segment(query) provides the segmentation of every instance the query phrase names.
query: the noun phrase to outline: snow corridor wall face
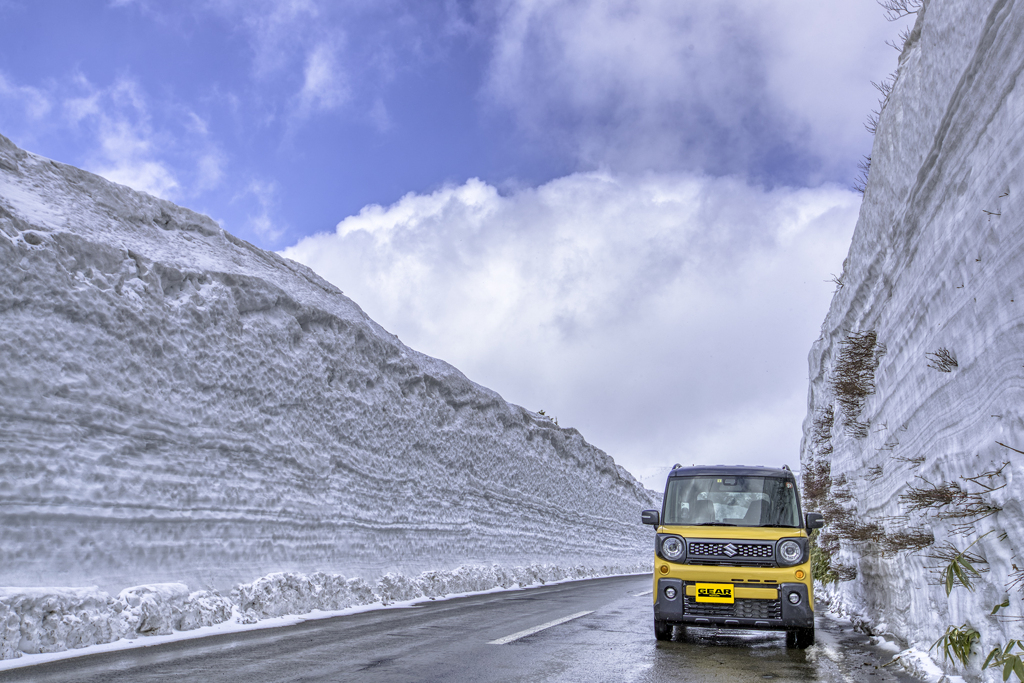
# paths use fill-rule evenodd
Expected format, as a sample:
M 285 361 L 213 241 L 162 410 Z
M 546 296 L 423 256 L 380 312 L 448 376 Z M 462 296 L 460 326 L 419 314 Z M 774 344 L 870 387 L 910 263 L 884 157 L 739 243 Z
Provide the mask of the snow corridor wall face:
M 855 579 L 838 583 L 837 597 L 843 609 L 881 631 L 927 649 L 949 625 L 968 624 L 981 632 L 984 651 L 1019 635 L 1019 625 L 987 616 L 1008 595 L 1011 605 L 1002 614 L 1022 615 L 1020 584 L 1011 583 L 1024 567 L 1024 526 L 1019 487 L 1024 478 L 1024 456 L 998 444 L 1024 449 L 1024 181 L 1024 3 L 999 0 L 929 0 L 901 56 L 898 79 L 881 116 L 872 153 L 870 176 L 859 220 L 837 292 L 809 359 L 811 380 L 802 457 L 805 473 L 815 465 L 830 464 L 833 483 L 846 478 L 846 507 L 872 529 L 854 524 L 833 560 L 857 572 Z M 833 380 L 845 341 L 873 330 L 877 336 L 872 387 L 857 415 L 844 415 Z M 983 486 L 961 479 L 1000 469 L 1001 475 L 980 480 L 1005 487 L 980 497 L 998 513 L 945 519 L 958 505 L 934 506 L 910 513 L 909 489 L 954 483 L 965 491 L 983 492 Z M 987 570 L 973 592 L 957 585 L 947 599 L 937 572 L 947 562 L 926 557 L 950 542 L 960 549 L 981 538 L 971 550 L 985 560 L 978 567 Z M 935 537 L 932 545 L 916 550 L 894 548 L 899 532 Z M 867 426 L 858 436 L 847 424 L 850 419 Z M 944 349 L 957 365 L 941 360 Z
M 578 433 L 508 403 L 448 365 L 407 348 L 311 270 L 234 238 L 204 216 L 20 150 L 0 135 L 0 464 L 0 585 L 99 585 L 109 591 L 144 582 L 173 580 L 223 589 L 274 571 L 325 571 L 373 579 L 388 571 L 416 572 L 474 563 L 632 564 L 649 552 L 649 532 L 639 524 L 638 512 L 653 503 L 637 481 Z

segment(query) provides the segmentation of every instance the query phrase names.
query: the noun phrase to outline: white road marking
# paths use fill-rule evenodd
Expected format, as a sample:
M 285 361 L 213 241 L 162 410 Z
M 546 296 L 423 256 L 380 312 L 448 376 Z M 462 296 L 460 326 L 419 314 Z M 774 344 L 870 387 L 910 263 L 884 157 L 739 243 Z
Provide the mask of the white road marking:
M 574 614 L 522 631 L 489 642 L 488 644 L 497 645 L 506 644 L 547 629 L 593 613 L 593 611 L 585 611 Z
M 634 595 L 637 597 L 647 596 L 653 594 L 653 589 L 637 594 Z

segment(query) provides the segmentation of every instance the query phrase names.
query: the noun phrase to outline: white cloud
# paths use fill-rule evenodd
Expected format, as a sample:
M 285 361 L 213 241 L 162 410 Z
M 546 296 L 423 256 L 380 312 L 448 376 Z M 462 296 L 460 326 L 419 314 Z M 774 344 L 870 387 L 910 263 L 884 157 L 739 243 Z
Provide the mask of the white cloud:
M 26 117 L 29 121 L 38 121 L 50 113 L 53 105 L 50 97 L 44 91 L 34 87 L 18 85 L 11 82 L 0 72 L 0 100 L 13 101 L 22 108 Z
M 228 157 L 215 139 L 207 120 L 179 100 L 171 99 L 154 100 L 133 76 L 123 74 L 106 86 L 95 85 L 83 72 L 75 71 L 63 79 L 50 79 L 41 87 L 17 85 L 0 72 L 0 126 L 22 146 L 50 154 L 103 176 L 112 181 L 170 200 L 185 201 L 219 187 L 224 179 Z
M 85 165 L 98 174 L 112 181 L 167 199 L 175 199 L 181 186 L 174 173 L 157 150 L 158 135 L 151 124 L 145 96 L 136 82 L 127 78 L 120 78 L 107 88 L 97 88 L 79 74 L 75 79 L 77 88 L 85 94 L 65 99 L 64 111 L 71 123 L 77 126 L 86 126 L 94 131 L 98 147 Z
M 234 202 L 251 197 L 255 202 L 258 209 L 256 213 L 247 216 L 250 229 L 271 243 L 276 242 L 288 228 L 274 219 L 273 210 L 277 203 L 277 195 L 280 189 L 275 181 L 252 180 L 244 191 L 235 197 Z
M 198 191 L 203 191 L 215 188 L 219 186 L 224 177 L 224 167 L 226 163 L 226 156 L 216 148 L 201 155 L 197 162 L 197 166 L 195 188 Z
M 829 274 L 840 270 L 860 203 L 856 194 L 834 187 L 764 190 L 735 179 L 671 175 L 623 176 L 578 174 L 505 196 L 477 179 L 426 195 L 409 194 L 390 207 L 371 206 L 339 223 L 336 232 L 307 238 L 283 252 L 331 280 L 410 346 L 447 360 L 479 382 L 534 410 L 543 408 L 636 471 L 666 461 L 795 463 L 806 394 L 806 349 L 816 336 L 831 293 Z
M 403 75 L 415 72 L 428 80 L 437 78 L 436 70 L 446 72 L 443 80 L 469 78 L 471 88 L 477 85 L 478 58 L 471 69 L 464 64 L 445 63 L 452 53 L 464 54 L 461 49 L 467 43 L 486 42 L 489 22 L 472 23 L 480 13 L 468 3 L 451 1 L 426 3 L 403 0 L 379 2 L 333 2 L 329 0 L 194 0 L 200 12 L 218 14 L 244 38 L 252 55 L 251 69 L 264 122 L 283 124 L 285 142 L 291 143 L 295 134 L 319 115 L 334 114 L 335 120 L 368 124 L 381 134 L 394 130 L 395 114 L 384 103 L 407 103 L 407 97 L 387 98 Z M 415 96 L 427 102 L 444 94 L 429 86 Z
M 180 185 L 171 171 L 165 166 L 155 161 L 144 161 L 136 159 L 121 159 L 116 161 L 115 165 L 97 168 L 96 173 L 114 182 L 163 198 L 173 198 Z
M 208 122 L 193 111 L 187 110 L 184 117 L 187 138 L 190 140 L 190 152 L 194 159 L 194 168 L 190 189 L 192 194 L 206 192 L 220 187 L 225 177 L 225 167 L 228 162 L 227 156 L 220 146 L 214 141 L 215 137 L 211 130 Z
M 386 106 L 382 100 L 378 97 L 374 102 L 368 113 L 368 118 L 376 130 L 380 133 L 384 133 L 392 129 L 393 125 L 390 115 Z
M 257 77 L 265 78 L 288 66 L 296 49 L 303 45 L 320 13 L 316 2 L 311 0 L 211 0 L 210 4 L 229 16 L 240 18 L 250 36 L 254 57 L 254 70 Z
M 355 11 L 359 6 L 313 0 L 208 0 L 201 4 L 221 15 L 242 29 L 252 52 L 252 72 L 264 93 L 269 93 L 267 120 L 274 120 L 279 109 L 285 113 L 286 130 L 289 135 L 312 116 L 341 109 L 352 100 L 352 90 L 348 73 L 344 67 L 346 56 L 346 23 L 343 19 L 349 11 Z
M 724 0 L 708 3 L 667 0 L 611 0 L 583 3 L 566 0 L 510 0 L 502 6 L 486 93 L 490 101 L 512 112 L 523 129 L 538 138 L 566 146 L 584 163 L 621 169 L 697 169 L 713 173 L 750 172 L 764 180 L 791 166 L 812 178 L 833 176 L 869 150 L 871 140 L 861 125 L 877 99 L 869 81 L 881 79 L 896 66 L 896 53 L 884 45 L 901 27 L 886 22 L 881 9 L 871 2 L 849 3 L 814 0 Z
M 324 43 L 314 47 L 307 57 L 304 72 L 304 81 L 297 97 L 296 115 L 301 119 L 307 118 L 313 114 L 337 109 L 347 102 L 349 95 L 343 71 L 338 61 L 337 47 Z

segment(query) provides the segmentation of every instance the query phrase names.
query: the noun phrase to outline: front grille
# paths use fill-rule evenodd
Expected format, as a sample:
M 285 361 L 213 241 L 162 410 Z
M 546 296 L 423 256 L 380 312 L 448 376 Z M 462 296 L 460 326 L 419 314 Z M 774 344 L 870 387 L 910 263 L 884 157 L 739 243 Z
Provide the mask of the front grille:
M 689 616 L 737 618 L 762 620 L 775 619 L 781 619 L 782 613 L 782 607 L 780 600 L 770 600 L 743 598 L 737 598 L 734 604 L 728 604 L 696 602 L 695 597 L 687 596 L 684 608 L 684 613 Z
M 688 544 L 688 555 L 692 556 L 715 557 L 722 557 L 732 559 L 772 558 L 774 554 L 774 545 L 769 543 L 740 543 L 693 541 Z

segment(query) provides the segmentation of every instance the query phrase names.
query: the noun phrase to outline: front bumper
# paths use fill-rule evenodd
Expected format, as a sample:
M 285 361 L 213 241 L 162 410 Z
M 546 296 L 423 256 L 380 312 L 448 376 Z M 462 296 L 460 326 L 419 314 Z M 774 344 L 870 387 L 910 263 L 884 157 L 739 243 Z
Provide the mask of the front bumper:
M 691 585 L 681 579 L 667 578 L 658 578 L 654 610 L 655 619 L 675 624 L 727 628 L 773 630 L 813 627 L 813 610 L 809 598 L 807 585 L 803 583 L 783 583 L 778 585 L 777 591 L 762 589 L 762 593 L 775 593 L 774 597 L 749 598 L 737 597 L 733 604 L 708 603 L 696 602 Z M 790 593 L 796 592 L 800 597 L 799 603 L 793 604 L 787 599 Z M 675 596 L 669 599 L 665 594 L 665 588 L 675 588 Z M 687 595 L 688 584 L 691 594 Z

